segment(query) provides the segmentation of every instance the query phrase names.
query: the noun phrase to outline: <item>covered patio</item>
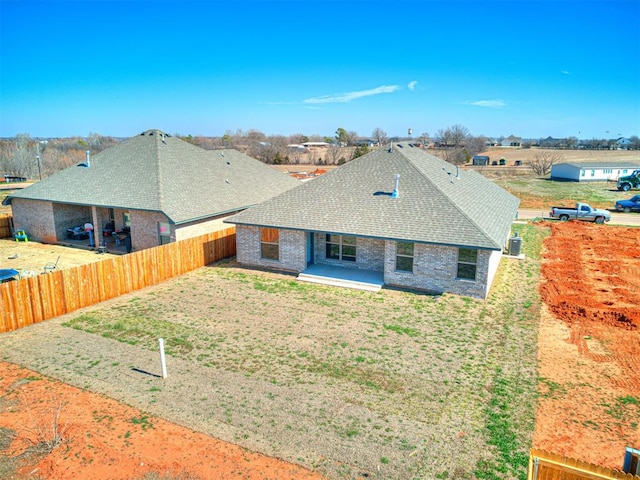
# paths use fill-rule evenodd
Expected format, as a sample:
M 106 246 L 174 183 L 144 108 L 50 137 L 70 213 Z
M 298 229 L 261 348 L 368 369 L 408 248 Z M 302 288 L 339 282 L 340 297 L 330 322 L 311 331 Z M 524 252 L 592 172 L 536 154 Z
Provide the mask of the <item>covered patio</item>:
M 308 267 L 302 272 L 298 274 L 297 279 L 301 281 L 330 285 L 376 292 L 380 290 L 384 284 L 384 275 L 382 271 L 378 271 L 349 268 L 325 264 L 313 264 Z

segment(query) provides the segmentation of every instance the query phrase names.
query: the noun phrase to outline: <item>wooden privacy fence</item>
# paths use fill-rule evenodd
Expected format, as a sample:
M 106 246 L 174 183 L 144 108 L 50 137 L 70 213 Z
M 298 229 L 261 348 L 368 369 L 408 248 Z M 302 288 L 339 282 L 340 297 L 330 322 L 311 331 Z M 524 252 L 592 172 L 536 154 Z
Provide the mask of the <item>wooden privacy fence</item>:
M 2 214 L 0 217 L 0 238 L 7 238 L 11 237 L 13 233 L 11 228 L 12 222 L 12 216 L 7 214 Z
M 548 452 L 543 450 L 531 449 L 529 463 L 528 480 L 616 480 L 620 479 L 635 480 L 640 480 L 640 476 L 596 465 L 570 458 Z M 622 457 L 624 452 L 621 452 L 621 463 Z
M 4 307 L 0 312 L 0 332 L 11 331 L 80 309 L 143 288 L 154 285 L 222 259 L 234 256 L 236 252 L 235 226 L 220 231 L 80 266 L 0 284 L 0 298 Z

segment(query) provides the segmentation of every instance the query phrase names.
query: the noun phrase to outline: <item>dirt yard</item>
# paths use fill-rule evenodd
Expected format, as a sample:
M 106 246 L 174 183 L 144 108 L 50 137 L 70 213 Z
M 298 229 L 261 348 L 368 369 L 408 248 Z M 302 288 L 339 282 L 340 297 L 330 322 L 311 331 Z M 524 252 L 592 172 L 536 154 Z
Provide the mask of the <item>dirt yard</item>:
M 0 362 L 0 450 L 0 478 L 7 480 L 48 479 L 55 480 L 99 479 L 120 480 L 142 479 L 149 470 L 157 473 L 156 479 L 168 472 L 175 476 L 166 478 L 190 480 L 238 478 L 249 479 L 318 479 L 322 477 L 292 464 L 258 454 L 158 418 L 146 416 L 138 410 L 106 397 L 59 382 L 11 364 Z M 20 429 L 21 435 L 15 438 L 13 428 Z M 73 440 L 59 444 L 62 438 Z M 19 474 L 13 474 L 14 469 L 19 469 Z
M 0 240 L 0 269 L 14 269 L 27 276 L 32 276 L 44 273 L 44 266 L 56 264 L 56 268 L 63 269 L 103 260 L 113 255 L 109 253 L 99 254 L 94 250 L 33 242 L 17 242 L 9 238 Z
M 625 446 L 640 448 L 640 229 L 608 226 L 604 229 L 592 224 L 571 222 L 552 224 L 552 236 L 546 240 L 540 292 L 545 306 L 542 312 L 539 335 L 539 370 L 541 394 L 537 411 L 534 446 L 554 452 L 612 468 L 621 468 Z
M 570 222 L 552 224 L 553 235 L 546 242 L 540 291 L 545 304 L 542 310 L 538 347 L 540 390 L 533 446 L 613 468 L 620 468 L 625 446 L 640 447 L 640 276 L 640 229 L 586 224 Z M 19 480 L 40 478 L 65 480 L 78 478 L 143 479 L 146 472 L 184 472 L 184 478 L 304 479 L 321 477 L 289 463 L 257 454 L 141 412 L 104 396 L 70 386 L 12 364 L 0 362 L 0 477 Z M 43 440 L 55 443 L 55 433 L 74 442 L 64 442 L 50 452 Z M 63 411 L 68 414 L 56 422 L 56 414 Z M 16 465 L 20 465 L 19 474 L 11 477 Z M 59 426 L 58 432 L 52 432 L 51 426 Z

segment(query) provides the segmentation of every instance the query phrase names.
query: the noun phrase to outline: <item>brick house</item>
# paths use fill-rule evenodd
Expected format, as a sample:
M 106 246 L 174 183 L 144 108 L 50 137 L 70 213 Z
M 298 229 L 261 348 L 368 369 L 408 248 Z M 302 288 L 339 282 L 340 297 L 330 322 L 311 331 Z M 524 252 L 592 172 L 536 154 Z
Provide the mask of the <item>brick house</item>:
M 235 150 L 206 150 L 157 130 L 148 130 L 91 157 L 87 154 L 86 162 L 63 170 L 7 197 L 3 203 L 11 205 L 15 229 L 24 229 L 31 239 L 47 243 L 58 243 L 66 240 L 67 228 L 88 223 L 94 225 L 97 245 L 102 241 L 103 229 L 107 227 L 128 232 L 131 249 L 139 250 L 203 234 L 225 226 L 222 219 L 298 185 L 299 181 Z
M 335 170 L 228 218 L 224 222 L 236 224 L 237 258 L 240 264 L 298 272 L 300 277 L 320 267 L 332 267 L 332 276 L 342 272 L 366 272 L 379 277 L 381 284 L 436 292 L 448 292 L 482 298 L 487 296 L 516 217 L 519 200 L 475 171 L 463 171 L 409 143 L 398 143 L 389 148 L 381 148 L 347 163 Z

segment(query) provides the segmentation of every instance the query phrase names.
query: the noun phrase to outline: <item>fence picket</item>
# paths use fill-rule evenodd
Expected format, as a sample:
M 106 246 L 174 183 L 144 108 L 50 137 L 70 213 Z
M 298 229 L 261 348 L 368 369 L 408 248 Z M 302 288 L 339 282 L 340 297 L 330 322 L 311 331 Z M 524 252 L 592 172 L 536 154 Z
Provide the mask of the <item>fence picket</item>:
M 56 270 L 39 276 L 0 284 L 0 298 L 4 307 L 0 312 L 0 333 L 10 331 L 55 317 L 137 290 L 154 285 L 225 258 L 233 257 L 236 252 L 235 237 L 235 226 L 224 230 L 132 253 L 69 269 Z M 4 220 L 0 216 L 0 234 Z
M 572 458 L 561 456 L 544 450 L 534 449 L 530 449 L 530 455 L 528 480 L 617 480 L 621 479 L 640 480 L 640 476 L 630 474 L 608 468 Z M 537 475 L 533 478 L 533 470 L 532 466 L 537 459 Z

